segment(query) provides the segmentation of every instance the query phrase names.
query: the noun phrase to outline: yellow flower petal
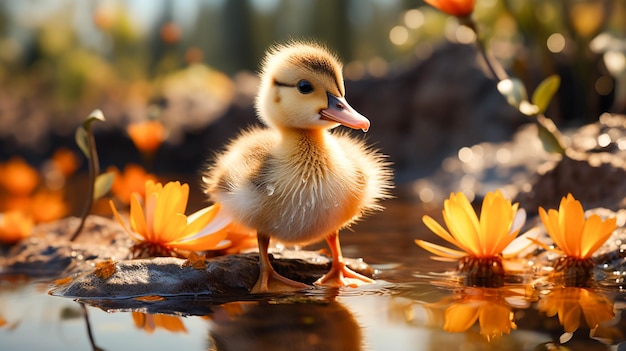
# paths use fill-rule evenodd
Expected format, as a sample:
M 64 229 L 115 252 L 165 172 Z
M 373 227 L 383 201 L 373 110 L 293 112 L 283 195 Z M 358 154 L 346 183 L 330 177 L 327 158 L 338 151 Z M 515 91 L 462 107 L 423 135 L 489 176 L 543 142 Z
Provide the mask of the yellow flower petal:
M 141 241 L 141 237 L 135 232 L 131 230 L 128 228 L 118 212 L 112 200 L 109 200 L 109 204 L 114 216 L 118 222 L 123 228 L 124 230 L 134 241 L 139 242 Z
M 131 195 L 130 216 L 130 221 L 132 230 L 144 238 L 144 240 L 151 240 L 149 235 L 143 208 L 139 202 L 139 197 L 135 194 Z
M 460 248 L 469 253 L 470 253 L 469 249 L 465 247 L 460 243 L 437 222 L 434 219 L 427 215 L 424 215 L 422 218 L 423 223 L 433 232 L 437 235 L 443 239 Z
M 478 220 L 475 213 L 464 194 L 460 193 L 451 195 L 450 199 L 444 201 L 444 208 L 443 215 L 446 226 L 457 241 L 471 253 L 475 255 L 479 254 L 478 232 Z
M 455 259 L 458 259 L 462 257 L 467 255 L 465 252 L 456 250 L 441 246 L 436 244 L 421 240 L 415 240 L 415 243 L 424 249 L 438 256 Z
M 180 182 L 170 182 L 166 184 L 158 195 L 159 200 L 156 202 L 154 222 L 154 230 L 157 235 L 165 235 L 166 232 L 172 230 L 172 225 L 168 223 L 168 216 L 177 213 L 184 214 L 187 205 L 187 201 L 189 192 L 189 188 L 188 184 L 181 185 Z

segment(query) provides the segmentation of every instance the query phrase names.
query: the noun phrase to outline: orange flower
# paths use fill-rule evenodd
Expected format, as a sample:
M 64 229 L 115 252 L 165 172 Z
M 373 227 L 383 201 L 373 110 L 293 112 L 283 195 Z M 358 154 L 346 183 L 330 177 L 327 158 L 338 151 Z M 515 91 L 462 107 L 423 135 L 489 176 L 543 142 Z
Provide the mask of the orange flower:
M 425 0 L 425 2 L 438 9 L 448 14 L 458 17 L 464 17 L 468 16 L 473 12 L 475 4 L 475 0 Z
M 77 169 L 79 164 L 79 160 L 76 154 L 72 151 L 68 149 L 64 148 L 58 148 L 52 156 L 52 163 L 57 170 L 66 178 L 74 173 Z
M 0 242 L 7 244 L 14 244 L 27 237 L 32 233 L 32 229 L 34 224 L 31 216 L 21 211 L 11 211 L 1 214 L 0 212 Z
M 39 176 L 36 170 L 24 161 L 24 159 L 16 155 L 3 165 L 0 165 L 0 183 L 7 191 L 13 195 L 22 196 L 29 195 L 37 186 L 39 182 Z
M 415 241 L 419 246 L 436 255 L 436 259 L 453 261 L 468 256 L 479 258 L 488 258 L 500 256 L 505 248 L 515 239 L 523 223 L 515 223 L 519 204 L 511 204 L 510 200 L 505 199 L 500 191 L 487 193 L 482 204 L 480 219 L 477 215 L 469 201 L 463 193 L 452 193 L 449 199 L 444 201 L 443 218 L 449 231 L 445 229 L 430 216 L 423 216 L 423 222 L 428 228 L 443 239 L 456 246 L 463 251 L 452 249 L 421 240 Z
M 36 223 L 48 222 L 59 219 L 66 215 L 69 211 L 68 206 L 64 200 L 62 192 L 46 191 L 42 190 L 35 193 L 31 198 L 30 211 Z
M 181 332 L 186 333 L 187 331 L 180 317 L 176 316 L 160 314 L 150 314 L 139 312 L 132 312 L 131 314 L 135 325 L 137 328 L 142 329 L 151 334 L 159 327 L 174 333 Z
M 189 193 L 189 185 L 178 182 L 170 182 L 165 185 L 149 180 L 145 183 L 145 202 L 143 207 L 140 202 L 140 198 L 136 193 L 131 197 L 130 212 L 130 230 L 124 223 L 112 201 L 110 201 L 111 208 L 116 218 L 138 246 L 146 246 L 149 254 L 156 252 L 160 254 L 174 253 L 180 250 L 189 251 L 198 251 L 222 249 L 228 246 L 228 242 L 224 241 L 232 223 L 219 204 L 202 209 L 189 216 L 184 215 L 186 209 Z
M 611 235 L 616 227 L 616 218 L 603 220 L 597 215 L 591 215 L 587 220 L 581 203 L 571 195 L 573 194 L 569 194 L 562 198 L 558 210 L 550 209 L 547 213 L 542 207 L 538 207 L 541 220 L 552 239 L 558 247 L 566 256 L 581 260 L 589 259 L 596 250 L 602 246 Z
M 586 322 L 588 328 L 593 329 L 603 322 L 610 320 L 614 317 L 613 303 L 608 298 L 589 289 L 574 287 L 563 287 L 553 289 L 546 295 L 540 299 L 537 305 L 538 309 L 550 317 L 558 314 L 559 321 L 564 328 L 565 332 L 571 333 L 577 330 L 582 320 Z
M 148 173 L 141 166 L 134 164 L 129 164 L 125 166 L 123 173 L 122 173 L 115 167 L 109 167 L 108 172 L 115 172 L 115 178 L 111 190 L 115 197 L 125 204 L 129 204 L 131 200 L 131 194 L 136 193 L 143 197 L 145 196 L 145 183 L 149 180 L 156 181 L 156 176 Z
M 165 24 L 161 27 L 160 35 L 161 33 L 161 39 L 167 44 L 174 44 L 180 40 L 182 33 L 181 29 L 175 23 L 169 22 Z
M 165 137 L 165 129 L 161 122 L 157 120 L 146 120 L 140 122 L 132 123 L 127 127 L 127 131 L 131 139 L 139 151 L 150 154 L 154 152 L 158 149 Z

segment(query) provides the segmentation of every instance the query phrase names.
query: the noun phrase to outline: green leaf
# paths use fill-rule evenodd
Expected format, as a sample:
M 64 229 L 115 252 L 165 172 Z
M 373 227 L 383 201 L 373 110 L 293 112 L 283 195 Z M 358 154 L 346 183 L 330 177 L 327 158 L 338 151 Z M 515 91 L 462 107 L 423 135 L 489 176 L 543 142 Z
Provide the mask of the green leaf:
M 532 103 L 538 107 L 539 111 L 538 113 L 544 113 L 553 97 L 560 85 L 560 77 L 557 75 L 551 75 L 540 83 L 534 92 L 532 98 Z
M 89 129 L 91 124 L 92 123 L 97 120 L 98 121 L 104 122 L 106 120 L 102 111 L 98 109 L 97 109 L 93 111 L 92 111 L 83 123 L 83 125 L 85 129 Z
M 523 84 L 519 79 L 515 78 L 510 78 L 499 81 L 497 85 L 498 90 L 506 99 L 509 104 L 519 109 L 520 104 L 524 101 L 528 101 L 528 96 L 525 88 Z
M 94 183 L 94 192 L 93 199 L 96 200 L 102 197 L 108 193 L 112 186 L 115 176 L 114 172 L 107 172 L 97 176 Z
M 75 133 L 75 141 L 78 146 L 88 159 L 92 158 L 91 157 L 91 154 L 88 145 L 88 133 L 86 129 L 82 126 L 81 126 L 79 127 L 78 127 Z
M 538 130 L 538 136 L 541 141 L 545 151 L 552 153 L 564 154 L 565 150 L 558 136 L 558 130 L 554 124 L 553 121 L 545 117 L 541 118 L 543 115 L 539 115 L 537 120 Z

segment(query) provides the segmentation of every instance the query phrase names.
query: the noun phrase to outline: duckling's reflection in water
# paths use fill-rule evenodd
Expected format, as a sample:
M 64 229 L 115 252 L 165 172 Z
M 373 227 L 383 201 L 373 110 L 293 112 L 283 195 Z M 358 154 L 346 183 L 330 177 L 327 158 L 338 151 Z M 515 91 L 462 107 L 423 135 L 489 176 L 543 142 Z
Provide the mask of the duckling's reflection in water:
M 284 350 L 295 351 L 306 350 L 343 351 L 362 350 L 362 337 L 360 327 L 349 310 L 338 301 L 325 302 L 289 303 L 274 304 L 266 302 L 240 302 L 222 305 L 222 311 L 216 311 L 211 320 L 209 350 L 229 351 L 262 350 L 270 350 L 277 351 Z

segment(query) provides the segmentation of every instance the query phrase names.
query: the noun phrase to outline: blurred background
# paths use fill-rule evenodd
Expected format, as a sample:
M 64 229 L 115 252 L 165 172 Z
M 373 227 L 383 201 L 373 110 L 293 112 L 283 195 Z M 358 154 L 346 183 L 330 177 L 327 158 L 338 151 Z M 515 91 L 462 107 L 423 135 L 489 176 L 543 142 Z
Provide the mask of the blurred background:
M 401 184 L 432 175 L 446 157 L 456 154 L 460 148 L 483 142 L 509 140 L 517 129 L 531 121 L 512 108 L 496 90 L 496 81 L 478 60 L 474 33 L 456 20 L 419 0 L 93 0 L 0 0 L 0 164 L 19 158 L 39 171 L 62 150 L 76 151 L 75 167 L 79 173 L 87 166 L 74 141 L 74 131 L 93 109 L 102 109 L 107 122 L 93 123 L 102 169 L 137 164 L 154 174 L 185 174 L 196 181 L 208 157 L 241 129 L 256 122 L 252 104 L 257 87 L 256 73 L 265 50 L 275 43 L 295 39 L 318 40 L 334 50 L 344 62 L 348 102 L 373 122 L 366 139 L 391 157 L 396 173 L 396 181 Z M 626 2 L 619 0 L 477 0 L 474 16 L 485 45 L 510 75 L 520 78 L 530 93 L 548 75 L 559 74 L 562 86 L 546 114 L 562 129 L 597 121 L 602 112 L 626 113 Z M 159 139 L 146 150 L 130 138 L 130 125 L 156 120 L 164 128 L 144 133 Z

